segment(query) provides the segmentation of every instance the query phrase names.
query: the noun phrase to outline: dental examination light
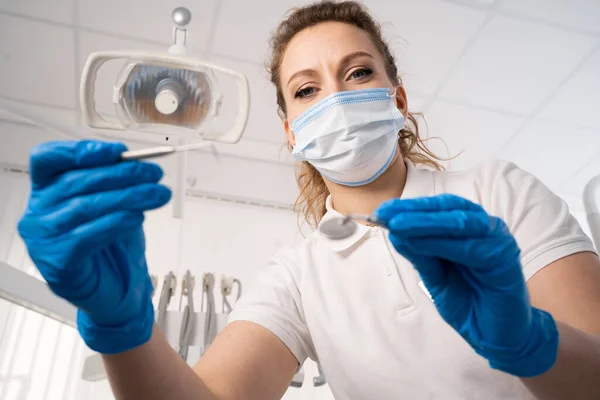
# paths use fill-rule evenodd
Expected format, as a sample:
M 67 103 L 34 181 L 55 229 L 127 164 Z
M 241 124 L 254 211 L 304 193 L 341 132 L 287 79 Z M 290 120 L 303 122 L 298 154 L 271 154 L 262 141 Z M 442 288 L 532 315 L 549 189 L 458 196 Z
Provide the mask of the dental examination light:
M 163 146 L 157 148 L 124 153 L 123 159 L 147 158 L 174 153 L 177 158 L 177 174 L 173 202 L 173 215 L 180 218 L 183 214 L 183 201 L 185 193 L 186 159 L 187 151 L 204 147 L 211 142 L 234 144 L 240 140 L 245 129 L 249 115 L 250 97 L 247 78 L 241 73 L 204 62 L 189 55 L 187 26 L 191 22 L 192 14 L 187 8 L 179 7 L 173 11 L 173 44 L 166 53 L 133 51 L 107 51 L 92 53 L 87 60 L 82 73 L 80 88 L 81 109 L 85 123 L 99 135 L 113 139 L 125 140 L 151 138 L 149 144 L 173 136 L 177 150 L 170 151 Z M 113 115 L 101 115 L 96 106 L 95 96 L 97 75 L 106 62 L 115 60 L 124 64 L 115 79 L 112 91 Z M 237 109 L 233 124 L 229 129 L 222 130 L 217 128 L 224 118 L 220 114 L 223 99 L 217 75 L 234 81 L 237 93 Z

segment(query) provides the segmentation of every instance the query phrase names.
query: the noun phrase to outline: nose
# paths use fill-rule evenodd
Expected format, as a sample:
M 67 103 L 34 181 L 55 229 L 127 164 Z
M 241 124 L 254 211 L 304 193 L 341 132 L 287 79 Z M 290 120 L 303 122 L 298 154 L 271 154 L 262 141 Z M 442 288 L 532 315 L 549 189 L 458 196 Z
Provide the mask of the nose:
M 325 89 L 325 94 L 326 96 L 335 93 L 348 90 L 347 86 L 343 80 L 338 79 L 335 77 L 330 77 L 332 78 L 328 79 L 324 89 Z

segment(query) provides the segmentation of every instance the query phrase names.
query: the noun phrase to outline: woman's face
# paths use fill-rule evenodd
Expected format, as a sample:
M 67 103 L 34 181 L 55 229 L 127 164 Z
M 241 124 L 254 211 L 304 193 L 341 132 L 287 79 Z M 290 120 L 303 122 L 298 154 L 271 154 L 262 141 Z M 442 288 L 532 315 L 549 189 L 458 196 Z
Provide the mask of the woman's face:
M 307 109 L 329 95 L 336 92 L 360 89 L 388 87 L 393 90 L 393 84 L 387 76 L 383 58 L 366 33 L 357 27 L 348 24 L 336 22 L 327 22 L 302 30 L 290 41 L 283 58 L 281 66 L 281 86 L 287 109 L 287 114 L 284 126 L 291 145 L 295 146 L 295 139 L 290 127 L 291 122 Z M 398 87 L 396 94 L 398 108 L 406 117 L 407 109 L 406 95 L 403 88 Z

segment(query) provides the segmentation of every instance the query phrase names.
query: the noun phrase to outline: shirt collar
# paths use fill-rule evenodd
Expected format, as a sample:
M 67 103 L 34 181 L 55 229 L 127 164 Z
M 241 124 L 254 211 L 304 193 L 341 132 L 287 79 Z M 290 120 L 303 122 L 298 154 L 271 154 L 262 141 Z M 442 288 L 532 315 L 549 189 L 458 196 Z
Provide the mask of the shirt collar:
M 408 160 L 404 160 L 407 167 L 407 176 L 406 183 L 401 198 L 413 198 L 426 196 L 430 196 L 435 194 L 434 180 L 432 171 L 425 169 L 418 168 Z M 347 250 L 358 243 L 367 233 L 375 229 L 381 229 L 376 227 L 372 227 L 362 224 L 357 224 L 357 230 L 349 237 L 342 240 L 332 240 L 321 234 L 319 230 L 316 232 L 319 239 L 325 242 L 332 251 L 337 252 L 341 252 Z M 330 219 L 343 216 L 333 208 L 331 194 L 326 198 L 326 213 L 319 224 Z

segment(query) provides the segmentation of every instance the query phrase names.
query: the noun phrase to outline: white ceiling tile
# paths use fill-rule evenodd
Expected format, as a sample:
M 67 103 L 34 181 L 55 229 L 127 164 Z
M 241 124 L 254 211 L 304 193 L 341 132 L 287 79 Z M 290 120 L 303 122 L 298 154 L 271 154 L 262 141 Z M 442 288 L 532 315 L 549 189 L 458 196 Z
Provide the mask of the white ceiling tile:
M 494 153 L 506 143 L 522 121 L 519 117 L 437 101 L 429 109 L 425 115 L 428 128 L 427 137 L 432 138 L 438 137 L 444 140 L 431 139 L 426 142 L 436 154 L 444 158 L 457 156 L 455 159 L 449 161 L 449 168 L 453 170 L 462 170 L 470 168 L 493 157 Z
M 580 196 L 586 184 L 593 178 L 600 175 L 600 150 L 586 165 L 574 174 L 570 176 L 562 182 L 560 189 L 570 194 Z
M 12 107 L 19 110 L 17 110 L 18 115 L 0 109 L 0 120 L 20 122 L 36 125 L 40 125 L 37 122 L 41 120 L 49 120 L 56 123 L 58 125 L 63 125 L 74 126 L 78 124 L 78 109 L 71 109 L 73 110 L 45 106 L 35 105 L 28 103 L 21 103 L 13 102 Z
M 122 50 L 145 51 L 155 51 L 162 52 L 166 49 L 159 45 L 155 45 L 139 41 L 121 39 L 106 35 L 84 32 L 80 32 L 79 65 L 82 70 L 87 59 L 91 53 L 99 51 Z M 100 68 L 97 76 L 95 96 L 96 100 L 96 106 L 100 113 L 114 114 L 114 107 L 112 101 L 112 95 L 113 85 L 116 80 L 119 73 L 124 64 L 123 60 L 117 61 L 109 61 Z M 78 71 L 80 75 L 82 71 Z
M 236 0 L 221 0 L 221 7 L 214 40 L 212 47 L 212 51 L 217 54 L 259 63 L 264 63 L 269 54 L 269 47 L 268 43 L 271 31 L 275 29 L 280 21 L 284 18 L 284 14 L 293 7 L 297 7 L 313 2 L 309 0 L 280 0 L 276 1 L 270 0 L 242 1 Z
M 176 1 L 154 0 L 107 1 L 89 0 L 79 0 L 79 25 L 97 30 L 163 43 L 168 46 L 172 41 L 172 28 L 173 24 L 171 14 L 174 9 L 180 6 L 187 7 L 192 13 L 192 19 L 189 28 L 189 34 L 188 43 L 190 47 L 203 51 L 207 48 L 207 43 L 214 20 L 214 12 L 217 0 L 180 0 Z
M 43 142 L 54 140 L 66 139 L 48 131 L 32 126 L 4 121 L 0 121 L 0 136 L 4 142 L 10 143 L 10 146 L 0 146 L 0 161 L 11 164 L 24 165 L 28 165 L 30 151 L 33 147 Z
M 600 145 L 600 133 L 574 127 L 561 123 L 542 120 L 536 120 L 526 126 L 503 150 L 497 157 L 515 162 L 522 168 L 532 173 L 550 187 L 555 189 L 575 172 L 587 164 L 593 157 L 597 156 Z
M 499 6 L 500 10 L 512 12 L 563 25 L 600 32 L 600 2 L 596 0 L 502 0 Z
M 74 108 L 76 100 L 76 82 L 74 67 L 74 35 L 73 30 L 48 24 L 0 14 L 0 95 L 11 97 L 17 99 Z
M 490 5 L 496 3 L 496 0 L 457 0 L 460 2 L 469 4 L 482 5 Z
M 422 96 L 412 94 L 409 92 L 407 93 L 408 107 L 411 112 L 422 112 L 427 105 L 430 99 L 430 98 Z
M 189 157 L 188 171 L 196 177 L 198 182 L 196 188 L 207 192 L 226 193 L 231 195 L 249 198 L 257 198 L 290 204 L 295 198 L 298 191 L 295 179 L 293 166 L 256 160 L 233 157 L 224 154 L 215 156 L 204 152 L 198 152 Z
M 540 114 L 543 118 L 565 122 L 600 130 L 600 50 L 597 50 L 594 56 L 567 82 L 565 86 L 555 93 L 553 98 Z
M 462 50 L 484 22 L 486 16 L 485 12 L 446 2 L 429 0 L 425 1 L 406 0 L 398 1 L 384 1 L 373 0 L 365 2 L 377 20 L 383 24 L 385 33 L 396 56 L 399 69 L 408 90 L 420 94 L 431 95 L 442 82 L 446 75 L 459 58 Z
M 246 75 L 249 81 L 251 97 L 251 108 L 249 120 L 243 138 L 247 138 L 281 144 L 285 143 L 285 136 L 282 123 L 277 113 L 277 109 L 275 89 L 269 80 L 268 75 L 263 65 L 255 63 L 237 61 L 213 55 L 210 59 L 211 63 L 238 71 Z M 224 102 L 227 101 L 227 93 L 224 93 Z
M 3 0 L 0 4 L 0 11 L 8 11 L 24 15 L 51 21 L 70 24 L 73 23 L 74 15 L 74 2 L 77 0 L 54 0 L 50 1 L 46 0 Z
M 595 40 L 589 36 L 567 32 L 541 24 L 531 23 L 503 17 L 495 17 L 484 29 L 475 43 L 462 60 L 448 80 L 440 94 L 445 98 L 455 99 L 465 103 L 477 105 L 524 114 L 530 114 L 569 74 L 595 44 Z
M 413 0 L 403 1 L 373 1 L 365 2 L 375 17 L 384 24 L 384 31 L 398 59 L 398 64 L 409 93 L 428 94 L 433 92 L 453 63 L 457 60 L 461 50 L 482 23 L 486 14 L 480 11 L 439 1 L 418 2 Z M 300 6 L 311 1 L 299 1 L 288 0 L 276 2 L 259 1 L 251 2 L 239 2 L 231 0 L 221 2 L 220 18 L 212 48 L 214 53 L 264 64 L 269 55 L 268 41 L 271 32 L 284 17 L 285 12 L 294 6 Z M 403 17 L 390 19 L 389 15 L 399 15 Z M 257 15 L 256 10 L 262 10 Z

